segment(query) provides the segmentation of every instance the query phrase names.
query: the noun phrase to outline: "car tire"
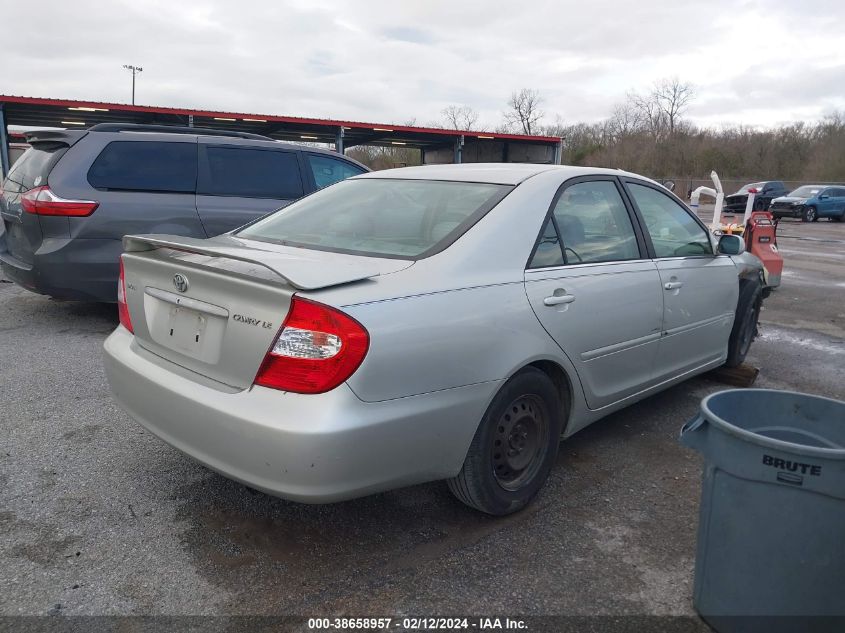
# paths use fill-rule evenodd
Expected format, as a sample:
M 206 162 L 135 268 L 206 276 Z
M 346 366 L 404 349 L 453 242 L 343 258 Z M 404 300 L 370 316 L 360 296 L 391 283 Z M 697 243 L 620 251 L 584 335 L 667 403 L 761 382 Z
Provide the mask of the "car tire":
M 757 329 L 763 297 L 763 289 L 761 283 L 757 280 L 746 279 L 740 281 L 739 295 L 736 314 L 728 345 L 728 353 L 725 366 L 731 368 L 736 367 L 744 362 L 751 345 L 757 333 Z
M 814 207 L 810 206 L 805 208 L 801 219 L 805 222 L 812 222 L 817 221 L 818 217 L 817 211 Z
M 845 218 L 845 211 L 843 211 L 843 213 L 838 216 L 831 216 L 831 221 L 842 222 Z
M 556 458 L 567 409 L 558 390 L 547 374 L 534 367 L 526 367 L 506 382 L 492 401 L 479 425 L 459 474 L 447 481 L 449 489 L 463 503 L 485 513 L 498 516 L 510 514 L 525 507 L 546 481 Z

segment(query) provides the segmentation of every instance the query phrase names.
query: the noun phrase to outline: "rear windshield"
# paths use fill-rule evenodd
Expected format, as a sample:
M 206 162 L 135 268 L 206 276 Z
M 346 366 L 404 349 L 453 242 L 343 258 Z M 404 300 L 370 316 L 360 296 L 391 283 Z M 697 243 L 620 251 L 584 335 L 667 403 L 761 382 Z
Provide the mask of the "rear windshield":
M 11 193 L 22 193 L 39 186 L 46 185 L 48 176 L 52 168 L 68 148 L 68 146 L 60 143 L 38 143 L 27 150 L 12 166 L 3 186 L 4 190 Z
M 358 180 L 346 180 L 319 191 L 239 231 L 238 236 L 294 246 L 364 255 L 412 259 L 428 256 L 448 246 L 500 201 L 513 187 L 505 185 L 460 182 L 366 178 Z

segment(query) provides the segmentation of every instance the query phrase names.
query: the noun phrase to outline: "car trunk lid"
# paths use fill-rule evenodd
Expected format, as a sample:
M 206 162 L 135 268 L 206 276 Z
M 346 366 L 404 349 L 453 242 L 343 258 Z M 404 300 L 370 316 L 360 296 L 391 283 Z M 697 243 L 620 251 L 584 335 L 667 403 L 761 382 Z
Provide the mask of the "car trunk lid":
M 127 236 L 124 240 L 124 278 L 127 305 L 137 343 L 149 351 L 192 371 L 235 388 L 246 389 L 252 384 L 289 311 L 292 296 L 299 290 L 315 290 L 361 280 L 407 268 L 413 262 L 365 257 L 256 243 L 260 248 L 228 235 L 209 240 L 155 235 L 151 236 Z

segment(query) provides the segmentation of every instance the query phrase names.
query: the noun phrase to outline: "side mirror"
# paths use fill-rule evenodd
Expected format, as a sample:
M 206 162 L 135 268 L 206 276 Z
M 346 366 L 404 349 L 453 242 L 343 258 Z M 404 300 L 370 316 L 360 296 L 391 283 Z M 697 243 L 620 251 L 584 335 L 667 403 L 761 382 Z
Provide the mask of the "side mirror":
M 829 198 L 829 195 L 827 194 L 822 194 L 819 196 L 819 200 L 825 200 Z
M 718 249 L 721 254 L 730 255 L 739 255 L 745 252 L 745 243 L 742 237 L 735 235 L 722 235 L 719 240 Z

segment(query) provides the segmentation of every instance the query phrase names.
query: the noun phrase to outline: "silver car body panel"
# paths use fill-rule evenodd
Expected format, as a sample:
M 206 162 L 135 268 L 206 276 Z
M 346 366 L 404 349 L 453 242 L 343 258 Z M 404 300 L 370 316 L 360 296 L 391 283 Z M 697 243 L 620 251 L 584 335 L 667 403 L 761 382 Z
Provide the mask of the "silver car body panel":
M 124 252 L 138 252 L 167 248 L 245 262 L 265 268 L 275 273 L 285 282 L 297 289 L 306 290 L 347 283 L 397 271 L 410 266 L 412 262 L 393 259 L 365 258 L 336 253 L 289 247 L 242 239 L 228 234 L 208 239 L 181 237 L 176 239 L 165 235 L 136 235 L 123 237 Z
M 476 429 L 469 421 L 479 419 L 501 383 L 492 382 L 378 403 L 362 403 L 345 384 L 325 394 L 305 396 L 259 387 L 235 392 L 191 375 L 138 346 L 127 330 L 120 328 L 105 342 L 105 367 L 114 396 L 137 421 L 170 444 L 218 472 L 266 492 L 303 502 L 328 502 L 455 475 Z
M 274 494 L 303 501 L 328 501 L 454 475 L 459 471 L 480 419 L 502 383 L 525 366 L 540 361 L 554 363 L 564 373 L 570 408 L 564 437 L 612 412 L 724 362 L 738 294 L 737 267 L 728 255 L 651 259 L 526 270 L 527 261 L 557 188 L 570 178 L 593 175 L 639 177 L 614 170 L 536 165 L 451 165 L 401 169 L 369 174 L 357 178 L 419 178 L 519 185 L 447 249 L 418 261 L 364 257 L 273 245 L 227 236 L 206 241 L 147 236 L 126 245 L 146 249 L 156 246 L 194 251 L 175 255 L 165 250 L 134 250 L 126 256 L 127 293 L 136 336 L 120 327 L 106 342 L 106 369 L 117 400 L 139 421 L 173 445 L 224 474 Z M 359 321 L 370 333 L 370 350 L 358 370 L 341 386 L 320 396 L 286 393 L 251 385 L 256 372 L 285 315 L 293 293 L 339 308 Z M 220 345 L 218 364 L 190 357 L 155 341 L 147 325 L 147 303 L 159 299 L 145 288 L 174 292 L 168 281 L 176 271 L 195 278 L 187 296 L 230 312 Z M 272 327 L 247 327 L 231 318 L 236 309 L 272 323 Z M 574 302 L 548 306 L 543 300 L 561 290 L 574 295 Z
M 631 262 L 576 265 L 525 271 L 525 285 L 527 296 L 538 319 L 574 365 L 584 385 L 587 404 L 592 408 L 600 408 L 637 392 L 654 382 L 652 370 L 660 342 L 663 313 L 663 301 L 658 273 L 654 262 L 649 259 Z M 549 306 L 544 303 L 545 298 L 554 296 L 571 298 L 571 302 Z

